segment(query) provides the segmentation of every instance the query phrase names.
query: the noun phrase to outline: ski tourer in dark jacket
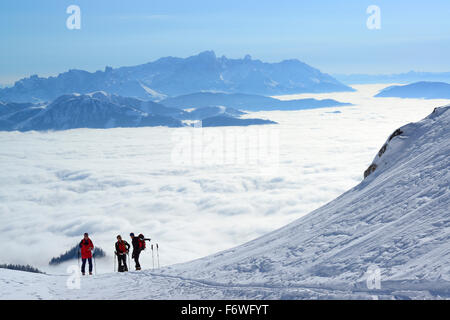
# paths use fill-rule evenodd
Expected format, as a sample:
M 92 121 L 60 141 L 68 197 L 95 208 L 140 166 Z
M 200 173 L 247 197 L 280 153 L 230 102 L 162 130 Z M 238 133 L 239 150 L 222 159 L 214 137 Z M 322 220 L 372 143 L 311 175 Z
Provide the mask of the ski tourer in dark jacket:
M 141 250 L 140 247 L 140 242 L 138 237 L 134 236 L 133 232 L 132 234 L 131 232 L 130 236 L 132 239 L 132 244 L 133 250 L 132 259 L 135 254 L 139 254 Z
M 130 237 L 132 238 L 132 247 L 133 245 L 132 258 L 133 258 L 135 262 L 135 266 L 136 270 L 141 270 L 140 261 L 139 263 L 139 258 L 141 251 L 145 250 L 145 240 L 150 241 L 150 239 L 145 239 L 143 235 L 141 234 L 137 237 L 133 234 L 135 233 L 130 233 Z

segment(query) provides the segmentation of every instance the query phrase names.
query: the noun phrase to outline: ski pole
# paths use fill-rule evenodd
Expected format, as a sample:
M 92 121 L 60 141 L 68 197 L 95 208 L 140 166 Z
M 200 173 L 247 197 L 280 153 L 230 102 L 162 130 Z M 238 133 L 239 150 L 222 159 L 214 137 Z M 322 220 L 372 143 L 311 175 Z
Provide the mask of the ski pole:
M 116 251 L 114 251 L 114 273 L 116 270 L 116 257 L 117 255 Z
M 80 250 L 78 250 L 77 253 L 78 268 L 79 270 L 80 268 Z
M 159 246 L 157 242 L 156 244 L 157 257 L 158 263 L 158 269 L 160 269 L 159 253 Z
M 151 245 L 152 255 L 152 270 L 154 270 L 154 257 L 153 244 Z
M 96 266 L 95 253 L 93 254 L 94 266 L 94 274 L 96 275 L 97 274 L 96 270 Z

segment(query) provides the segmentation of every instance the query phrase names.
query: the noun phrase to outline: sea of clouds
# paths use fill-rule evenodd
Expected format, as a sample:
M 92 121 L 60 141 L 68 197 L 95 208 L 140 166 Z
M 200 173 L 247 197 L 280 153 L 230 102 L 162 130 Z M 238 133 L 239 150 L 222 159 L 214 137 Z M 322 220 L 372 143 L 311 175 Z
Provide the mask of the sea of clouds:
M 84 232 L 89 232 L 94 243 L 106 251 L 109 257 L 97 261 L 97 272 L 113 271 L 113 250 L 116 235 L 120 234 L 129 241 L 129 232 L 141 233 L 159 243 L 160 265 L 183 262 L 217 252 L 253 239 L 295 220 L 330 201 L 361 181 L 365 170 L 389 135 L 397 128 L 409 122 L 422 119 L 435 108 L 449 101 L 387 98 L 373 98 L 374 94 L 388 85 L 355 86 L 358 91 L 350 93 L 308 94 L 278 97 L 284 99 L 312 97 L 334 99 L 355 104 L 346 107 L 284 112 L 277 111 L 253 113 L 246 116 L 276 120 L 280 125 L 255 126 L 244 128 L 122 128 L 102 130 L 82 129 L 54 132 L 0 132 L 0 230 L 4 247 L 0 263 L 32 264 L 48 272 L 63 272 L 67 264 L 54 268 L 48 266 L 49 260 L 67 250 L 80 241 Z M 144 269 L 152 266 L 151 249 L 141 257 Z

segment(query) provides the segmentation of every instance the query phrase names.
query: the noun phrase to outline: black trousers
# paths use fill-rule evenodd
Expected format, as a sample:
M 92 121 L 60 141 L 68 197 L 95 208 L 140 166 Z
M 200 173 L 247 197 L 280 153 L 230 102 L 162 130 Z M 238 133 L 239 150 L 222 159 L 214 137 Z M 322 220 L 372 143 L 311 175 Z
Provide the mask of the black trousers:
M 133 251 L 132 256 L 135 262 L 135 265 L 136 269 L 141 267 L 139 261 L 140 251 L 136 250 L 137 251 Z
M 128 269 L 126 261 L 126 254 L 118 254 L 118 272 L 121 272 L 128 271 Z
M 84 275 L 85 271 L 86 261 L 87 259 L 89 263 L 89 272 L 92 273 L 93 266 L 92 265 L 92 258 L 88 258 L 86 259 L 82 259 L 82 262 L 81 271 Z

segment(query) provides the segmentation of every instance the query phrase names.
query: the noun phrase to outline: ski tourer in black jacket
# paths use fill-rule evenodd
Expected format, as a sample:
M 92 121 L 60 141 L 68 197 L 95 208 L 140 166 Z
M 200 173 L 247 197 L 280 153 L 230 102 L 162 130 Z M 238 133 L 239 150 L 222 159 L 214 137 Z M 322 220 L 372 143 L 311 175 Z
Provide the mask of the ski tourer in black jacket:
M 132 257 L 133 259 L 136 254 L 139 255 L 141 250 L 140 247 L 139 238 L 137 237 L 133 237 L 132 242 L 133 250 L 132 255 Z

